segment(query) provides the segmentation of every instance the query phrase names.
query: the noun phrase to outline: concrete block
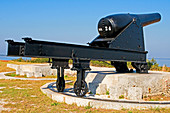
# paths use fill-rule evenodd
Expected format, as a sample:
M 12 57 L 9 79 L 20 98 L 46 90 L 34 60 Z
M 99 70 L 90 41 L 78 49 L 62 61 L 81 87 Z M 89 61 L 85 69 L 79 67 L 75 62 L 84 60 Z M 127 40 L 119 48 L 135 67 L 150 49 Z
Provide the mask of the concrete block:
M 35 65 L 33 68 L 33 72 L 37 74 L 34 74 L 35 76 L 39 73 L 41 73 L 41 76 L 47 76 L 51 74 L 51 70 L 49 66 L 48 65 L 46 66 L 42 66 L 44 65 L 40 66 L 42 65 Z
M 35 74 L 34 72 L 34 77 L 42 77 L 42 73 L 40 72 L 36 72 Z
M 12 68 L 16 70 L 16 69 L 18 65 L 14 64 L 7 64 L 7 67 Z
M 29 75 L 32 76 L 32 74 L 30 74 L 30 72 L 33 73 L 34 71 L 36 78 L 38 76 L 39 77 L 43 75 L 44 76 L 52 75 L 56 75 L 57 73 L 56 69 L 51 70 L 53 69 L 50 68 L 52 67 L 46 64 L 30 64 L 22 65 L 8 64 L 8 67 L 16 69 L 16 74 L 25 75 L 27 75 L 27 72 L 28 74 L 29 72 L 28 77 Z M 40 73 L 42 74 L 39 74 Z
M 131 100 L 142 100 L 142 88 L 138 87 L 130 87 L 128 90 L 128 98 Z
M 26 72 L 25 72 L 21 70 L 20 73 L 20 75 L 26 75 Z
M 101 84 L 101 82 L 96 90 L 96 94 L 98 94 L 102 95 L 106 94 L 107 89 L 107 85 L 105 84 Z
M 21 70 L 24 72 L 32 72 L 32 66 L 30 65 L 20 65 Z
M 26 73 L 26 76 L 29 77 L 33 77 L 34 75 L 34 73 L 33 72 L 30 72 Z
M 119 99 L 120 93 L 119 95 L 118 87 L 110 87 L 109 90 L 109 94 L 111 99 Z
M 76 75 L 77 73 L 77 71 L 75 71 L 68 69 L 63 70 L 66 71 L 64 72 L 66 76 L 68 74 L 71 75 Z
M 43 66 L 43 68 L 41 68 L 41 71 L 44 76 L 52 75 L 51 74 L 51 68 L 48 66 Z
M 57 75 L 57 69 L 51 69 L 51 75 Z
M 18 64 L 16 67 L 16 74 L 20 74 L 20 70 L 21 72 L 20 67 Z

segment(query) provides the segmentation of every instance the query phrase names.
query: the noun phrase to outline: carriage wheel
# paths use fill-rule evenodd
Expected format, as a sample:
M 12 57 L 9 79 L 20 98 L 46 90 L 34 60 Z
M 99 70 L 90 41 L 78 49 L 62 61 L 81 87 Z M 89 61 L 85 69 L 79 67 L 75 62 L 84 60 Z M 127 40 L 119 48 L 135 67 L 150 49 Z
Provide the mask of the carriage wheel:
M 56 83 L 56 87 L 58 91 L 59 92 L 63 92 L 65 88 L 65 81 L 63 77 L 59 77 L 61 78 L 57 79 Z
M 81 97 L 85 96 L 85 95 L 88 91 L 87 83 L 83 80 L 81 82 L 81 87 L 78 87 L 77 84 L 77 80 L 74 85 L 74 90 L 75 94 L 79 97 Z

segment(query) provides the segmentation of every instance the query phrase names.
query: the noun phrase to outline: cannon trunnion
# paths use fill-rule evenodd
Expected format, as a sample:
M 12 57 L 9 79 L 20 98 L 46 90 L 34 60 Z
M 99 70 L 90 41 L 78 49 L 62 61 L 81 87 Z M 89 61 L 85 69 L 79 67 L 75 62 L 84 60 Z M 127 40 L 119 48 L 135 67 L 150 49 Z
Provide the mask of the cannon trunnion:
M 65 87 L 64 73 L 64 69 L 69 69 L 68 63 L 69 59 L 73 59 L 73 66 L 71 69 L 77 71 L 77 80 L 74 85 L 74 91 L 76 95 L 81 97 L 85 95 L 88 91 L 87 85 L 85 81 L 85 71 L 90 69 L 90 60 L 111 61 L 111 64 L 115 67 L 117 72 L 131 72 L 127 66 L 127 62 L 131 62 L 132 66 L 135 68 L 137 73 L 148 73 L 148 69 L 146 61 L 146 57 L 147 51 L 145 51 L 143 33 L 143 27 L 152 23 L 160 21 L 161 18 L 159 13 L 155 13 L 151 14 L 138 15 L 130 14 L 121 14 L 108 16 L 103 18 L 99 21 L 98 26 L 99 35 L 87 46 L 70 44 L 62 43 L 49 42 L 45 41 L 34 40 L 30 38 L 23 38 L 26 43 L 16 42 L 12 40 L 7 40 L 8 44 L 8 56 L 16 56 L 31 57 L 48 58 L 52 59 L 52 68 L 57 70 L 57 77 L 56 86 L 59 92 L 63 92 Z

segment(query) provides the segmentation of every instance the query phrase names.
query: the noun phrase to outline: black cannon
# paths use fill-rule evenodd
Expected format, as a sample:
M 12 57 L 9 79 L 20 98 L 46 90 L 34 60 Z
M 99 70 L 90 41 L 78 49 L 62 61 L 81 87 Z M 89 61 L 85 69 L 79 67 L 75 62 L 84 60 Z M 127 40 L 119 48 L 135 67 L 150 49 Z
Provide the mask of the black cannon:
M 121 14 L 111 15 L 101 19 L 98 24 L 98 31 L 100 35 L 96 38 L 90 43 L 90 46 L 97 47 L 114 48 L 119 49 L 136 51 L 145 53 L 144 39 L 143 36 L 143 27 L 150 24 L 160 21 L 161 17 L 159 13 L 154 13 L 152 14 L 141 14 L 137 15 L 133 14 Z M 126 62 L 118 61 L 112 61 L 112 66 L 113 64 L 117 71 L 118 72 L 129 72 Z M 135 68 L 137 72 L 141 73 L 142 72 L 147 73 L 147 64 L 145 63 L 140 63 L 132 62 L 133 67 Z M 146 62 L 146 58 L 145 57 L 141 57 L 141 59 L 145 59 Z M 125 57 L 127 56 L 122 56 Z
M 146 57 L 147 51 L 145 51 L 144 41 L 143 34 L 143 27 L 150 24 L 160 21 L 161 17 L 157 12 L 152 14 L 141 14 L 137 15 L 133 14 L 123 14 L 111 15 L 101 19 L 98 24 L 98 28 L 99 34 L 92 42 L 88 43 L 89 46 L 78 45 L 62 43 L 50 42 L 34 40 L 30 38 L 23 38 L 26 43 L 16 42 L 12 40 L 7 40 L 8 44 L 8 56 L 16 56 L 31 57 L 48 58 L 52 59 L 52 68 L 57 70 L 57 77 L 56 86 L 59 92 L 63 92 L 65 87 L 64 73 L 64 69 L 69 68 L 68 62 L 71 58 L 73 61 L 73 66 L 71 69 L 77 71 L 77 80 L 74 85 L 74 91 L 76 95 L 81 97 L 85 95 L 88 91 L 87 84 L 85 81 L 85 71 L 90 69 L 90 60 L 111 61 L 111 64 L 115 67 L 117 72 L 131 72 L 127 66 L 127 62 L 131 62 L 132 66 L 135 68 L 137 73 L 148 73 L 148 69 L 146 61 Z

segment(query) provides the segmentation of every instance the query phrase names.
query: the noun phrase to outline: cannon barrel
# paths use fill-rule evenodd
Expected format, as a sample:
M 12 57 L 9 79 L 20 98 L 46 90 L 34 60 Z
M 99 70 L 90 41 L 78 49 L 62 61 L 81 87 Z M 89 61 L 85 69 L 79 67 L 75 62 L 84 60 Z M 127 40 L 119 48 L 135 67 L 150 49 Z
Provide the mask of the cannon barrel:
M 101 36 L 106 38 L 113 37 L 117 35 L 122 30 L 130 23 L 135 19 L 138 19 L 139 20 L 142 27 L 143 27 L 150 24 L 160 21 L 161 17 L 162 16 L 158 13 L 153 13 L 151 14 L 120 14 L 112 15 L 105 17 L 101 19 L 100 20 L 98 24 L 98 31 L 100 35 Z
M 158 22 L 161 20 L 161 15 L 158 13 L 154 13 L 150 14 L 141 14 L 137 15 L 137 16 L 141 22 L 142 26 L 146 26 L 153 23 Z

